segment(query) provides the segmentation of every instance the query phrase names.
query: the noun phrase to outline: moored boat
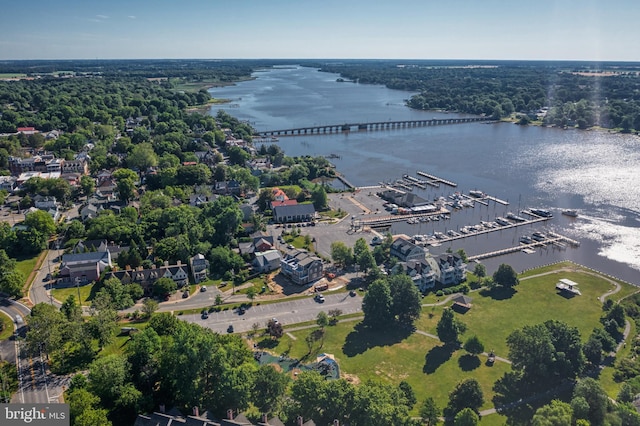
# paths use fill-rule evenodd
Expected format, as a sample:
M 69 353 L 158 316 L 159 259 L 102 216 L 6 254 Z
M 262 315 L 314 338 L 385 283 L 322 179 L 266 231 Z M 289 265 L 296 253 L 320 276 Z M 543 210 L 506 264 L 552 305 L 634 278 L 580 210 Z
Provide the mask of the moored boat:
M 562 211 L 562 214 L 571 217 L 577 217 L 578 215 L 578 214 L 577 210 L 571 209 L 567 209 Z

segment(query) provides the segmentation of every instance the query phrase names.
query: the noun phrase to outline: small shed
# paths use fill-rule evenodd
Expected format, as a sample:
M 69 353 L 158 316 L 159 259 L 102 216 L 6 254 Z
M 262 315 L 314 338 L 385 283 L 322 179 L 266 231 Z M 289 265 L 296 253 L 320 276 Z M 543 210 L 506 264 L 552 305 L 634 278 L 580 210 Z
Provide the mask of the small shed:
M 453 298 L 453 307 L 456 308 L 456 307 L 461 309 L 466 310 L 470 309 L 472 305 L 471 302 L 472 302 L 472 298 L 465 295 L 460 295 Z
M 556 289 L 573 294 L 577 295 L 581 295 L 580 291 L 577 287 L 578 285 L 579 284 L 571 280 L 565 278 L 561 278 L 556 285 Z

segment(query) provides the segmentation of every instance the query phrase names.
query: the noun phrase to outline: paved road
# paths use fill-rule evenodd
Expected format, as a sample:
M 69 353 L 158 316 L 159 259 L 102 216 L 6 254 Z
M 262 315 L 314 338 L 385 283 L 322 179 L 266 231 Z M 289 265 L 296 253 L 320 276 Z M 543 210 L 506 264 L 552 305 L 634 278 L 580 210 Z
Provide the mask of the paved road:
M 52 273 L 60 262 L 60 257 L 63 253 L 63 250 L 48 250 L 46 257 L 41 266 L 36 272 L 36 274 L 29 291 L 29 299 L 34 305 L 38 303 L 52 303 L 58 307 L 60 307 L 60 303 L 54 300 L 50 296 L 49 285 L 53 283 L 53 281 L 46 281 L 47 274 Z
M 225 333 L 230 324 L 234 326 L 234 332 L 239 333 L 250 331 L 253 323 L 258 323 L 262 329 L 269 320 L 275 317 L 284 325 L 298 323 L 315 320 L 320 311 L 328 312 L 333 309 L 340 309 L 343 314 L 357 313 L 362 311 L 362 297 L 358 295 L 352 297 L 345 293 L 325 295 L 325 303 L 317 303 L 312 297 L 290 301 L 253 306 L 242 315 L 230 310 L 211 313 L 207 319 L 202 319 L 200 314 L 184 315 L 179 318 L 186 321 L 193 322 L 221 333 Z

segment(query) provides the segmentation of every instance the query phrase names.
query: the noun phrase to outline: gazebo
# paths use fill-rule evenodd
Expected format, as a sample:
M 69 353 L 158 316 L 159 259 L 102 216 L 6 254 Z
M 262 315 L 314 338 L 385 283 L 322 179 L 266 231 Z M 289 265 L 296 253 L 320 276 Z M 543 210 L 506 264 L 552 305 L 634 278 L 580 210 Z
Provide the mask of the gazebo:
M 453 303 L 454 302 L 452 306 L 454 308 L 459 308 L 465 310 L 469 310 L 471 307 L 472 298 L 465 295 L 459 295 L 454 298 L 453 299 Z

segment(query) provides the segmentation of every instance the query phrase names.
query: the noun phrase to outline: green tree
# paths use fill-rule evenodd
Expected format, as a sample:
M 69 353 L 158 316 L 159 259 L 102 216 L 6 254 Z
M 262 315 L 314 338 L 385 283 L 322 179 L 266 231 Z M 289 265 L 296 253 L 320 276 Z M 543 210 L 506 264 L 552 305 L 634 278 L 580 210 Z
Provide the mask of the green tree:
M 475 378 L 470 378 L 459 382 L 449 395 L 449 402 L 445 411 L 448 416 L 454 416 L 465 408 L 469 408 L 476 413 L 479 413 L 479 408 L 484 404 L 484 398 L 482 390 L 478 382 Z
M 158 158 L 150 143 L 139 143 L 141 144 L 135 145 L 127 157 L 127 164 L 130 168 L 139 170 L 143 172 L 147 170 L 150 167 L 154 167 L 158 165 Z
M 470 408 L 465 408 L 458 413 L 457 413 L 454 419 L 454 426 L 475 426 L 479 424 L 480 419 L 478 415 L 475 411 Z
M 290 380 L 288 375 L 276 371 L 274 367 L 270 365 L 261 365 L 256 372 L 251 392 L 253 404 L 262 412 L 269 413 L 276 411 L 282 397 L 284 397 L 287 386 Z
M 572 410 L 570 405 L 559 400 L 554 400 L 549 404 L 545 405 L 537 409 L 532 419 L 532 426 L 564 426 L 572 424 Z
M 112 354 L 96 359 L 89 368 L 89 387 L 92 392 L 99 397 L 106 406 L 113 405 L 118 398 L 123 388 L 129 380 L 129 365 L 125 358 L 119 355 Z
M 328 206 L 328 200 L 326 192 L 324 186 L 318 185 L 311 191 L 311 198 L 314 205 L 315 209 L 320 211 L 325 210 Z
M 162 277 L 154 282 L 153 287 L 153 293 L 158 296 L 165 296 L 171 294 L 177 290 L 177 284 L 170 278 Z
M 579 380 L 574 389 L 573 398 L 581 397 L 585 399 L 589 407 L 588 420 L 594 425 L 604 424 L 604 421 L 608 405 L 608 396 L 598 381 L 592 378 L 585 378 L 580 380 Z
M 509 265 L 505 264 L 501 264 L 493 275 L 493 281 L 497 284 L 504 287 L 513 287 L 519 284 L 519 280 L 517 274 L 513 268 Z
M 353 264 L 353 256 L 352 249 L 346 246 L 346 244 L 340 241 L 335 241 L 331 243 L 331 257 L 334 263 L 340 267 L 344 267 Z
M 86 389 L 80 388 L 67 393 L 65 400 L 69 404 L 71 421 L 74 426 L 111 426 L 112 424 L 107 417 L 107 410 L 99 408 L 100 404 L 100 399 L 95 395 Z
M 459 336 L 466 330 L 466 326 L 456 318 L 452 309 L 444 309 L 436 328 L 438 337 L 446 345 L 452 345 L 459 342 Z
M 389 278 L 390 293 L 392 298 L 391 313 L 401 326 L 406 327 L 412 327 L 415 321 L 420 317 L 421 309 L 421 295 L 409 276 L 405 274 L 394 275 Z
M 479 263 L 478 262 L 474 268 L 474 276 L 475 274 L 478 278 L 482 278 L 486 276 L 486 268 L 484 264 Z
M 120 200 L 127 202 L 134 198 L 136 194 L 136 190 L 135 183 L 137 179 L 137 176 L 135 172 L 129 169 L 117 169 L 112 175 L 116 180 L 116 184 Z
M 393 316 L 391 311 L 392 301 L 391 292 L 388 283 L 382 279 L 378 279 L 370 285 L 367 292 L 364 297 L 362 307 L 364 315 L 363 323 L 367 326 L 385 328 L 393 323 Z
M 401 390 L 405 397 L 407 407 L 411 410 L 416 405 L 417 401 L 414 390 L 409 383 L 403 380 L 398 385 L 399 389 Z
M 80 179 L 80 185 L 82 192 L 84 196 L 88 197 L 94 193 L 95 189 L 95 183 L 94 179 L 89 176 L 83 175 Z
M 596 336 L 592 334 L 587 342 L 583 345 L 583 350 L 585 357 L 589 362 L 595 366 L 599 366 L 603 359 L 603 352 L 602 343 Z
M 17 298 L 21 298 L 23 295 L 23 288 L 25 280 L 22 274 L 18 270 L 14 270 L 0 275 L 0 292 L 3 292 L 7 294 L 11 297 Z
M 423 403 L 420 409 L 420 416 L 424 424 L 428 426 L 435 426 L 438 422 L 441 412 L 435 401 L 432 397 L 428 397 Z
M 143 304 L 142 311 L 145 316 L 149 318 L 153 315 L 154 312 L 156 312 L 159 306 L 158 302 L 150 298 L 146 298 L 143 302 Z
M 69 295 L 65 300 L 61 306 L 60 311 L 64 314 L 68 321 L 73 322 L 80 322 L 82 319 L 82 310 L 80 306 L 76 303 L 74 295 Z
M 31 230 L 34 230 L 42 234 L 47 238 L 54 234 L 56 229 L 55 224 L 52 217 L 46 212 L 41 210 L 37 210 L 27 214 L 23 223 L 26 226 Z
M 484 346 L 477 336 L 475 335 L 468 338 L 464 344 L 464 349 L 471 354 L 476 356 L 484 352 Z

